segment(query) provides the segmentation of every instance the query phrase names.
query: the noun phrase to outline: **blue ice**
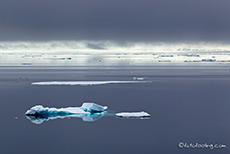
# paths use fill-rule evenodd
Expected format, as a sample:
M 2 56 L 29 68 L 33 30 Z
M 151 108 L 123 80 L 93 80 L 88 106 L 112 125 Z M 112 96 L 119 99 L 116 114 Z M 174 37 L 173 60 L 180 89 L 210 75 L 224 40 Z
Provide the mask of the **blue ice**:
M 136 118 L 143 119 L 151 117 L 149 116 L 151 115 L 146 112 L 119 112 L 110 112 L 107 110 L 108 108 L 107 106 L 103 106 L 93 103 L 84 102 L 81 107 L 73 107 L 61 108 L 57 108 L 51 107 L 53 108 L 45 107 L 41 106 L 43 105 L 37 105 L 26 111 L 25 115 L 32 123 L 39 124 L 43 123 L 45 121 L 61 118 L 73 117 L 80 118 L 84 121 L 92 122 L 104 116 L 113 116 L 121 118 Z

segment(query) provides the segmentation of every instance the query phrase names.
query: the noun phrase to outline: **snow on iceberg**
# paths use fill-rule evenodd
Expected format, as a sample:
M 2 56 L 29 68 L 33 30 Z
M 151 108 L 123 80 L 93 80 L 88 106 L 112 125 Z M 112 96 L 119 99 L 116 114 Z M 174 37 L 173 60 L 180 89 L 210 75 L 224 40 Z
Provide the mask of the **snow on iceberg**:
M 120 84 L 135 83 L 141 83 L 152 82 L 150 81 L 49 81 L 45 82 L 35 82 L 30 84 L 35 85 L 80 85 L 85 86 L 92 85 L 96 85 L 111 84 Z
M 95 112 L 101 112 L 106 111 L 108 107 L 107 106 L 103 106 L 93 103 L 83 103 L 81 107 L 81 109 L 82 109 L 86 112 L 92 112 L 90 113 Z
M 147 113 L 142 111 L 143 112 L 124 112 L 122 113 L 108 112 L 108 107 L 99 105 L 98 104 L 85 102 L 86 103 L 83 103 L 81 107 L 73 107 L 61 108 L 57 108 L 51 107 L 53 108 L 45 107 L 41 106 L 43 105 L 37 105 L 26 111 L 25 115 L 32 123 L 39 124 L 43 123 L 45 121 L 61 118 L 73 117 L 82 118 L 83 121 L 94 121 L 104 116 L 110 116 L 131 118 L 135 118 L 144 119 L 151 116 Z

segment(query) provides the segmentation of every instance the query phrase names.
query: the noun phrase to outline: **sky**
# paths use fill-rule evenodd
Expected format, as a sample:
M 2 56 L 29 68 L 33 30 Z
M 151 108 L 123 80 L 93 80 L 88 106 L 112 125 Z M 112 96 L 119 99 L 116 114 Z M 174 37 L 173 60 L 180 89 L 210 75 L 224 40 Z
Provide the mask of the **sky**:
M 52 41 L 111 41 L 120 44 L 127 42 L 140 42 L 144 43 L 155 42 L 230 42 L 230 7 L 230 0 L 143 0 L 117 0 L 115 1 L 101 0 L 94 1 L 90 0 L 70 0 L 66 1 L 60 0 L 44 0 L 34 1 L 28 0 L 10 1 L 0 1 L 0 42 L 31 41 L 41 42 Z M 89 47 L 102 48 L 92 44 Z

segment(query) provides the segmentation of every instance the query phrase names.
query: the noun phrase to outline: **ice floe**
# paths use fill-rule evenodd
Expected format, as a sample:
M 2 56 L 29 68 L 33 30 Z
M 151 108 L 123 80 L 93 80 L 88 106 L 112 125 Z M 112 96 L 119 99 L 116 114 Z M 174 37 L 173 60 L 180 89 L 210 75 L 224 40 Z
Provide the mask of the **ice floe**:
M 150 114 L 146 113 L 148 112 L 141 111 L 143 112 L 126 112 L 116 113 L 116 116 L 120 117 L 129 118 L 145 118 L 143 119 L 147 118 L 150 118 Z
M 150 114 L 147 113 L 142 111 L 143 112 L 124 112 L 118 113 L 114 112 L 110 112 L 107 110 L 108 108 L 107 106 L 103 106 L 93 103 L 92 103 L 84 102 L 81 107 L 74 107 L 58 108 L 50 107 L 52 108 L 46 107 L 41 106 L 43 105 L 37 105 L 26 111 L 25 115 L 32 123 L 39 124 L 43 123 L 45 121 L 61 118 L 69 118 L 71 117 L 82 118 L 83 121 L 86 121 L 91 122 L 96 120 L 104 116 L 112 116 L 116 117 L 137 118 L 142 119 L 149 118 Z
M 136 83 L 141 83 L 152 82 L 150 81 L 51 81 L 47 82 L 34 82 L 30 84 L 35 85 L 80 85 L 85 86 L 92 85 L 96 85 L 111 84 L 121 84 Z
M 146 78 L 144 77 L 133 77 L 133 80 L 146 80 Z

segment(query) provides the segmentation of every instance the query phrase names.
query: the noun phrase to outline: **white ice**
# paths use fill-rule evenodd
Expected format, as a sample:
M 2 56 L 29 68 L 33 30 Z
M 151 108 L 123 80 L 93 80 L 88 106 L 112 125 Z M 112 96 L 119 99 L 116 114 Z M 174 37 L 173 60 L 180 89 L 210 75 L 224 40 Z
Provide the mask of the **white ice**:
M 54 113 L 63 112 L 76 114 L 74 113 L 87 113 L 84 110 L 79 107 L 75 107 L 59 108 L 54 108 L 44 107 L 41 105 L 37 105 L 31 108 L 32 109 L 27 110 L 25 114 L 28 115 L 26 114 L 31 114 L 31 115 L 43 112 Z
M 108 107 L 107 106 L 103 106 L 93 103 L 83 103 L 81 107 L 80 108 L 84 110 L 86 112 L 93 112 L 97 111 L 98 112 L 102 112 L 106 110 L 107 110 Z
M 116 116 L 120 117 L 131 118 L 141 118 L 144 117 L 142 118 L 150 117 L 150 114 L 146 113 L 148 112 L 141 111 L 143 112 L 126 112 L 116 113 Z
M 35 82 L 30 84 L 35 85 L 80 85 L 85 86 L 92 85 L 96 85 L 111 84 L 119 84 L 134 83 L 142 83 L 151 82 L 149 81 L 52 81 L 48 82 Z
M 147 78 L 141 77 L 133 77 L 133 80 L 145 80 Z
M 26 111 L 26 115 L 30 114 L 32 115 L 38 113 L 44 112 L 54 114 L 59 112 L 63 112 L 71 114 L 87 113 L 96 112 L 94 111 L 101 112 L 105 111 L 107 110 L 107 106 L 103 106 L 93 103 L 83 103 L 81 107 L 75 107 L 59 108 L 54 108 L 44 107 L 41 105 L 37 105 Z
M 119 118 L 121 117 L 130 118 L 134 118 L 145 119 L 150 117 L 150 114 L 147 113 L 143 111 L 141 112 L 125 112 L 117 113 L 113 112 L 109 113 L 107 110 L 108 107 L 99 105 L 98 104 L 85 102 L 86 103 L 83 103 L 81 107 L 70 107 L 64 108 L 44 107 L 41 105 L 37 105 L 26 111 L 26 117 L 32 122 L 36 124 L 40 124 L 44 122 L 45 121 L 51 120 L 59 118 L 64 118 L 71 117 L 82 118 L 83 121 L 94 121 L 104 116 L 115 116 Z

